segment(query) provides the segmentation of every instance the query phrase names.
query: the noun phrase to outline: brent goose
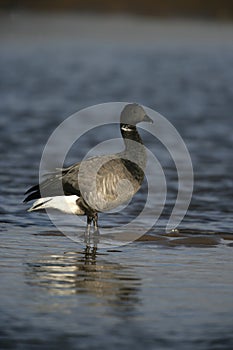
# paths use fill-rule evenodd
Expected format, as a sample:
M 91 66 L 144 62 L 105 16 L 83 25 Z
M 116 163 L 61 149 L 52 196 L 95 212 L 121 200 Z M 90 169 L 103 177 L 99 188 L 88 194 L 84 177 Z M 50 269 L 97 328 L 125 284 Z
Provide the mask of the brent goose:
M 23 202 L 37 199 L 28 211 L 34 211 L 44 209 L 55 209 L 65 213 L 87 216 L 87 232 L 89 233 L 92 222 L 95 230 L 98 232 L 98 213 L 112 209 L 130 200 L 133 196 L 141 187 L 144 177 L 144 173 L 147 158 L 146 151 L 141 138 L 135 125 L 140 122 L 152 122 L 151 118 L 147 116 L 145 111 L 140 105 L 133 103 L 125 106 L 121 113 L 120 120 L 120 130 L 124 141 L 125 147 L 124 151 L 111 155 L 96 156 L 75 164 L 69 167 L 58 170 L 48 175 L 48 178 L 41 183 L 32 187 L 26 192 L 27 196 Z M 63 187 L 63 193 L 60 192 Z

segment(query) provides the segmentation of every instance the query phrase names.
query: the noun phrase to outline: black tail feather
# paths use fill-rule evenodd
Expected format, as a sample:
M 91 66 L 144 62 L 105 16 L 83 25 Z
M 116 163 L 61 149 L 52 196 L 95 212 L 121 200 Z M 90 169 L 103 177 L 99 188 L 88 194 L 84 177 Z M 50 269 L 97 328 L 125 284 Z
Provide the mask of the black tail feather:
M 25 203 L 32 200 L 36 199 L 41 198 L 40 192 L 39 190 L 30 194 L 25 198 L 23 202 Z
M 32 192 L 39 191 L 39 183 L 38 185 L 34 185 L 34 186 L 29 188 L 24 194 L 24 195 L 28 195 L 27 194 Z
M 28 195 L 24 200 L 23 202 L 27 202 L 36 199 L 41 198 L 41 194 L 45 197 L 57 196 L 62 195 L 69 195 L 74 194 L 79 195 L 79 188 L 74 188 L 72 182 L 66 181 L 65 178 L 66 176 L 69 172 L 74 166 L 70 166 L 72 167 L 61 169 L 57 169 L 54 173 L 46 174 L 50 176 L 46 179 L 40 184 L 35 185 L 28 189 L 25 193 L 25 195 Z M 77 169 L 77 177 L 78 175 L 78 168 Z M 78 163 L 75 165 L 77 168 L 78 164 Z M 67 179 L 69 180 L 69 175 Z
M 43 195 L 43 197 L 47 197 L 60 195 L 64 195 L 64 191 L 63 190 L 60 186 L 61 180 L 55 177 L 50 177 L 40 184 L 34 186 L 30 188 L 26 191 L 25 195 L 29 195 L 23 201 L 24 203 L 35 199 L 41 198 L 41 191 Z

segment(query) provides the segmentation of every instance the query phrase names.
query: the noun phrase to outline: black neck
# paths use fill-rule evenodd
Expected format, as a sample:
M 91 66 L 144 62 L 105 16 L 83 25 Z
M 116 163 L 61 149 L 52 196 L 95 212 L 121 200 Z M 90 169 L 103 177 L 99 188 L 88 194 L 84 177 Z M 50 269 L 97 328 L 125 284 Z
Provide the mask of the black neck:
M 125 124 L 121 123 L 120 126 L 121 132 L 125 145 L 125 149 L 122 153 L 122 160 L 129 172 L 132 172 L 133 176 L 137 178 L 137 181 L 141 184 L 143 180 L 144 176 L 144 170 L 146 166 L 146 162 L 147 158 L 146 151 L 141 138 L 139 134 L 135 125 Z
M 143 144 L 142 140 L 139 134 L 135 125 L 125 124 L 121 123 L 120 126 L 121 133 L 123 138 L 125 142 L 125 144 L 127 139 L 132 140 L 141 144 Z

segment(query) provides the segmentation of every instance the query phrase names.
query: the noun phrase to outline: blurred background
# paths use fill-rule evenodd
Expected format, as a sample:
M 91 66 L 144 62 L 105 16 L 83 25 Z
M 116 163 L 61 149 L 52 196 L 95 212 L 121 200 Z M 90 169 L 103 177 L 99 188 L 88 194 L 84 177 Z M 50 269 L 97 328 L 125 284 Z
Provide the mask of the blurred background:
M 16 9 L 20 10 L 47 11 L 81 11 L 97 13 L 124 13 L 165 17 L 170 16 L 183 16 L 209 18 L 229 19 L 233 19 L 233 6 L 232 2 L 228 0 L 224 0 L 220 2 L 216 0 L 197 1 L 193 0 L 178 0 L 174 1 L 170 0 L 166 0 L 162 1 L 158 0 L 154 1 L 150 0 L 141 1 L 137 0 L 126 0 L 128 1 L 121 0 L 117 1 L 111 0 L 62 0 L 36 1 L 38 2 L 27 0 L 1 0 L 0 3 L 1 8 L 5 10 L 12 10 Z
M 154 109 L 170 120 L 180 133 L 187 145 L 192 157 L 196 181 L 192 208 L 198 209 L 206 228 L 215 230 L 216 223 L 223 230 L 231 230 L 231 226 L 225 221 L 220 220 L 223 210 L 229 211 L 229 196 L 232 190 L 231 175 L 232 171 L 231 152 L 232 143 L 233 73 L 232 67 L 233 57 L 233 4 L 229 1 L 149 1 L 45 1 L 0 1 L 0 77 L 0 91 L 1 95 L 0 114 L 3 154 L 9 154 L 3 161 L 4 165 L 18 167 L 22 177 L 12 179 L 11 184 L 13 193 L 16 187 L 21 195 L 27 185 L 37 181 L 39 162 L 43 148 L 50 134 L 58 124 L 68 116 L 82 108 L 95 104 L 114 101 L 135 101 Z M 157 144 L 157 156 L 167 170 L 168 182 L 172 187 L 168 193 L 174 201 L 176 194 L 176 186 L 171 185 L 175 169 L 168 175 L 171 168 L 170 159 L 162 156 Z M 99 142 L 102 136 L 100 132 L 96 138 L 92 135 L 73 157 L 69 158 L 69 163 L 83 157 L 92 144 Z M 215 212 L 214 220 L 209 220 L 209 212 L 215 211 L 220 208 L 219 219 Z M 26 178 L 22 166 L 26 166 L 31 178 Z M 194 225 L 192 216 L 188 225 Z M 148 139 L 148 143 L 153 148 L 153 142 Z M 23 187 L 16 186 L 15 181 Z

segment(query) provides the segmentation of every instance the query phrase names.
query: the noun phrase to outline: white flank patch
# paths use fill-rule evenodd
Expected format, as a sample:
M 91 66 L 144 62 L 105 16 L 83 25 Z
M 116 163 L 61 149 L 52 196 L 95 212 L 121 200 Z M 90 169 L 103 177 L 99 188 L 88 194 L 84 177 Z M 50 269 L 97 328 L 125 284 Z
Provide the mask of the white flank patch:
M 39 199 L 34 202 L 32 207 L 28 210 L 29 212 L 38 210 L 47 209 L 53 209 L 58 210 L 64 213 L 69 214 L 84 215 L 84 213 L 77 204 L 76 202 L 79 198 L 79 197 L 75 195 L 70 195 L 72 196 L 63 196 L 47 197 L 41 198 Z

